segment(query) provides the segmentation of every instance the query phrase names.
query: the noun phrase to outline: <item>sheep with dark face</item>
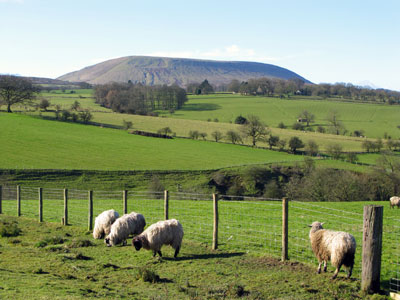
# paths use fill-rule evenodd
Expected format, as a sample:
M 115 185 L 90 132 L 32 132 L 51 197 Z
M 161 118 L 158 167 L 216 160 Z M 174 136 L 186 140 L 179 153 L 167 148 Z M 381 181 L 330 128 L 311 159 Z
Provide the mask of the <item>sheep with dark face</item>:
M 400 207 L 400 197 L 396 196 L 394 196 L 390 198 L 390 208 L 394 208 L 396 205 L 399 209 Z
M 350 233 L 328 230 L 322 228 L 323 223 L 318 222 L 314 222 L 310 225 L 311 229 L 309 235 L 312 249 L 318 260 L 319 264 L 317 271 L 320 274 L 322 262 L 324 263 L 324 273 L 327 269 L 327 261 L 330 260 L 332 264 L 336 269 L 331 279 L 336 279 L 342 265 L 348 269 L 347 279 L 351 277 L 352 271 L 354 264 L 354 259 L 356 248 L 356 242 L 354 237 Z
M 179 221 L 175 219 L 170 219 L 172 220 L 160 221 L 148 227 L 144 232 L 137 236 L 132 239 L 132 244 L 138 252 L 142 247 L 147 250 L 153 250 L 153 258 L 158 253 L 160 257 L 162 257 L 161 248 L 164 245 L 170 245 L 175 251 L 174 257 L 176 258 L 180 250 L 183 236 L 183 228 Z
M 111 227 L 110 233 L 105 239 L 105 243 L 109 246 L 114 246 L 121 243 L 126 244 L 126 239 L 131 235 L 136 235 L 142 233 L 146 224 L 145 219 L 143 215 L 135 212 L 131 212 L 130 214 L 125 214 L 114 222 Z
M 109 234 L 111 226 L 119 216 L 118 212 L 114 211 L 116 210 L 111 209 L 103 212 L 96 217 L 95 220 L 95 224 L 93 232 L 93 237 L 96 239 L 100 239 Z

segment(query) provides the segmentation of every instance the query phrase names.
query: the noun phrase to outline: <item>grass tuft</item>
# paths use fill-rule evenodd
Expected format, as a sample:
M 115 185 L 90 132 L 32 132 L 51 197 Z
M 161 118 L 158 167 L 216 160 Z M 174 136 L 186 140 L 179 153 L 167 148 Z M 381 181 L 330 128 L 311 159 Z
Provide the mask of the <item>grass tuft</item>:
M 69 246 L 69 248 L 74 248 L 89 247 L 94 246 L 93 242 L 89 241 L 91 240 L 83 239 L 76 239 L 78 240 L 73 240 Z
M 139 268 L 137 273 L 136 275 L 136 279 L 138 280 L 142 280 L 145 282 L 156 283 L 160 281 L 160 277 L 153 271 L 145 267 L 140 267 L 142 268 Z
M 1 223 L 0 221 L 0 236 L 3 237 L 15 237 L 20 235 L 21 231 L 16 222 L 10 222 L 12 223 L 2 221 Z

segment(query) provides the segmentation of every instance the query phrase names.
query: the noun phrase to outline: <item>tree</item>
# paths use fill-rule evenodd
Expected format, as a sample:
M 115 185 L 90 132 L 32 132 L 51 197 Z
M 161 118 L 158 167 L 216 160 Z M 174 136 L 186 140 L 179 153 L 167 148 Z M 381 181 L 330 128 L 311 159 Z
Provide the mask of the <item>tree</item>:
M 303 119 L 307 124 L 307 128 L 309 125 L 309 123 L 311 123 L 315 121 L 315 115 L 311 113 L 307 110 L 303 110 L 299 115 L 299 118 Z
M 128 130 L 132 128 L 133 126 L 133 125 L 132 121 L 129 121 L 123 120 L 123 128 L 126 130 Z
M 337 111 L 332 111 L 328 114 L 327 119 L 327 121 L 330 123 L 332 130 L 333 133 L 337 135 L 342 134 L 340 133 L 345 133 L 345 128 L 343 124 L 339 119 L 340 117 Z
M 327 150 L 328 154 L 332 156 L 333 159 L 340 159 L 342 156 L 342 151 L 343 149 L 341 145 L 339 144 L 331 144 L 327 146 Z
M 203 140 L 206 140 L 207 135 L 208 134 L 204 132 L 200 132 L 199 135 L 202 139 L 203 137 Z
M 90 121 L 93 117 L 93 116 L 90 112 L 90 111 L 86 109 L 80 112 L 79 113 L 79 119 L 85 124 L 89 123 Z
M 167 126 L 167 127 L 162 128 L 157 131 L 157 133 L 167 135 L 172 133 L 172 129 L 171 131 L 170 127 Z
M 39 104 L 39 108 L 45 111 L 47 111 L 47 109 L 50 105 L 50 103 L 47 99 L 43 98 L 42 98 Z
M 273 146 L 277 146 L 279 141 L 279 136 L 276 136 L 270 135 L 267 140 L 268 145 L 269 143 L 269 147 L 271 150 Z
M 71 110 L 78 111 L 80 108 L 80 103 L 76 100 L 71 106 Z
M 248 115 L 247 119 L 247 123 L 243 125 L 242 129 L 245 136 L 250 137 L 252 142 L 252 146 L 256 146 L 257 141 L 264 140 L 267 136 L 269 133 L 269 131 L 266 126 L 260 119 L 258 116 L 252 115 Z
M 196 130 L 192 131 L 189 131 L 189 138 L 194 139 L 198 139 L 199 137 L 199 132 Z
M 283 151 L 286 145 L 286 140 L 282 139 L 278 141 L 277 145 L 279 149 L 279 151 Z
M 207 94 L 214 93 L 214 89 L 213 88 L 209 83 L 207 79 L 205 79 L 198 87 L 196 93 L 197 94 Z
M 289 143 L 288 145 L 292 152 L 295 153 L 296 153 L 296 150 L 304 147 L 305 146 L 301 139 L 295 136 L 291 138 L 290 137 Z
M 242 139 L 239 133 L 233 130 L 228 130 L 225 136 L 225 139 L 229 141 L 233 144 L 240 143 L 242 143 Z
M 35 87 L 30 80 L 21 77 L 9 75 L 2 75 L 0 78 L 0 102 L 4 103 L 7 107 L 7 112 L 11 113 L 11 106 L 18 103 L 21 104 L 25 103 L 29 103 L 35 99 L 37 93 L 40 91 L 39 88 Z
M 211 133 L 212 138 L 216 141 L 214 142 L 217 142 L 223 138 L 223 134 L 219 131 L 218 130 Z
M 306 145 L 305 147 L 305 151 L 309 154 L 307 155 L 313 156 L 317 155 L 319 150 L 318 144 L 313 140 L 309 140 Z
M 358 161 L 359 159 L 356 153 L 352 152 L 348 152 L 346 155 L 346 160 L 350 162 L 350 163 L 354 163 Z

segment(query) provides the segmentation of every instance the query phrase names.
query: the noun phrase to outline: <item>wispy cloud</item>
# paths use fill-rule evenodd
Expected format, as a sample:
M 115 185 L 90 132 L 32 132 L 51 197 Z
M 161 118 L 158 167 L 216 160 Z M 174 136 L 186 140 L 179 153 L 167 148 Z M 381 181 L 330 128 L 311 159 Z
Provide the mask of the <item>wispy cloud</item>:
M 191 51 L 157 51 L 146 54 L 152 56 L 174 57 L 187 58 L 191 58 L 225 60 L 245 60 L 249 61 L 270 62 L 278 62 L 284 60 L 292 58 L 288 56 L 284 57 L 278 57 L 268 56 L 263 54 L 257 53 L 254 49 L 248 48 L 242 48 L 237 45 L 233 44 L 234 45 L 227 46 L 223 48 L 218 48 L 212 49 L 208 51 L 197 51 L 199 50 Z

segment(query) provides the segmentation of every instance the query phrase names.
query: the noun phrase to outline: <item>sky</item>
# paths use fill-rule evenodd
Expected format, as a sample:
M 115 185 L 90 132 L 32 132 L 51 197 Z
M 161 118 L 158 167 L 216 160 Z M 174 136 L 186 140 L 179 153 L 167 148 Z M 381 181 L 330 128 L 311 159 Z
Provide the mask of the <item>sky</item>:
M 54 0 L 0 0 L 0 73 L 55 78 L 67 73 L 110 59 L 124 56 L 141 55 L 221 60 L 252 61 L 272 64 L 289 69 L 315 83 L 327 83 L 346 82 L 357 84 L 369 83 L 379 87 L 400 91 L 400 1 L 396 0 L 337 0 L 333 1 L 323 0 L 225 1 L 194 1 L 186 0 L 154 1 Z

